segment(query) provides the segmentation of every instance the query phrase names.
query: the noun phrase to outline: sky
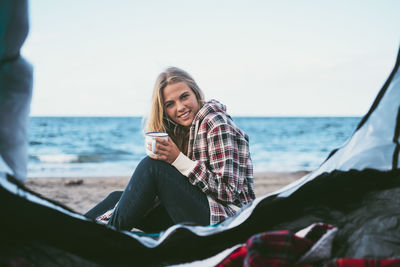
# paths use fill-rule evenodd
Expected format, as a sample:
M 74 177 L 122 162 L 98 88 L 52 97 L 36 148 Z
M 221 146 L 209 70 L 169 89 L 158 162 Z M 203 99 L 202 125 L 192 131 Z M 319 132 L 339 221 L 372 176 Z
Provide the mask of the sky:
M 228 112 L 234 116 L 361 116 L 365 114 L 393 68 L 400 43 L 400 1 L 396 0 L 278 0 L 274 1 L 262 0 L 203 0 L 199 1 L 183 0 L 116 0 L 112 1 L 90 0 L 29 0 L 30 32 L 21 53 L 34 66 L 34 84 L 31 112 L 31 116 L 142 116 L 147 114 L 153 88 L 157 75 L 168 66 L 180 67 L 190 73 L 204 92 L 207 99 L 216 99 L 228 106 Z

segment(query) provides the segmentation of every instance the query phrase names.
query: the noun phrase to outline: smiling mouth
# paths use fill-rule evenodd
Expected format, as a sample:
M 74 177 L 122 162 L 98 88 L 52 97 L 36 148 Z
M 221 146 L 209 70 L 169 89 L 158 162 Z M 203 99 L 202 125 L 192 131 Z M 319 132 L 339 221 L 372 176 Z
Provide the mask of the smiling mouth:
M 183 114 L 179 116 L 178 117 L 178 118 L 183 119 L 187 119 L 189 117 L 190 111 L 188 111 Z

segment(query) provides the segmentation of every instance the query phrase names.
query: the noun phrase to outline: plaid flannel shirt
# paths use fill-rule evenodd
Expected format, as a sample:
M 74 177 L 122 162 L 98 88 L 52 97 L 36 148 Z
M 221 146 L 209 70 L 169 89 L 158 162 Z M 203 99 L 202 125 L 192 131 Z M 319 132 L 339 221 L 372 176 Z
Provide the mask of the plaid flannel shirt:
M 237 127 L 229 115 L 227 115 L 225 106 L 215 100 L 210 100 L 200 109 L 195 118 L 190 129 L 188 156 L 191 160 L 195 162 L 195 166 L 186 174 L 191 184 L 199 187 L 208 197 L 210 208 L 210 223 L 213 224 L 221 222 L 228 217 L 233 215 L 239 208 L 255 199 L 253 179 L 253 167 L 249 150 L 249 139 L 246 133 L 245 133 Z

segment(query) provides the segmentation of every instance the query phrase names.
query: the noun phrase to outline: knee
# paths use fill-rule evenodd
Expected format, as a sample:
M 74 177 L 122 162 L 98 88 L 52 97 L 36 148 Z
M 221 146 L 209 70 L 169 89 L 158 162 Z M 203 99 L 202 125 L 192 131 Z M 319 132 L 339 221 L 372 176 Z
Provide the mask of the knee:
M 118 200 L 121 198 L 123 191 L 114 191 L 110 193 L 107 197 L 107 199 L 119 201 Z
M 142 159 L 138 166 L 138 168 L 143 168 L 143 167 L 147 168 L 157 166 L 155 167 L 162 166 L 171 165 L 165 162 L 160 160 L 156 160 L 151 158 L 148 156 L 146 156 L 146 157 Z
M 147 156 L 141 160 L 139 164 L 140 165 L 150 165 L 155 163 L 153 162 L 157 161 L 153 159 L 148 156 Z
M 170 173 L 172 171 L 177 171 L 173 166 L 168 163 L 164 161 L 158 160 L 153 159 L 149 157 L 145 157 L 139 164 L 136 168 L 134 173 L 133 176 L 138 176 L 141 178 L 145 178 L 152 177 L 157 179 L 161 176 L 165 176 L 166 173 Z

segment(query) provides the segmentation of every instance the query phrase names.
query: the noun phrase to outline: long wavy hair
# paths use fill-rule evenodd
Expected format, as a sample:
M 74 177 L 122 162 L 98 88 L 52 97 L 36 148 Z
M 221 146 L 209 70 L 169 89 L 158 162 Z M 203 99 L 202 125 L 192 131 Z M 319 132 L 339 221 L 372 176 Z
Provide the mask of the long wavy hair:
M 183 153 L 187 155 L 187 143 L 189 136 L 189 127 L 184 127 L 172 121 L 168 116 L 164 109 L 164 102 L 163 91 L 168 85 L 180 82 L 185 82 L 195 95 L 197 99 L 200 109 L 204 104 L 205 102 L 203 93 L 192 77 L 185 71 L 176 67 L 168 67 L 166 70 L 159 74 L 156 81 L 153 92 L 151 103 L 151 107 L 145 127 L 145 132 L 167 132 L 174 142 Z

